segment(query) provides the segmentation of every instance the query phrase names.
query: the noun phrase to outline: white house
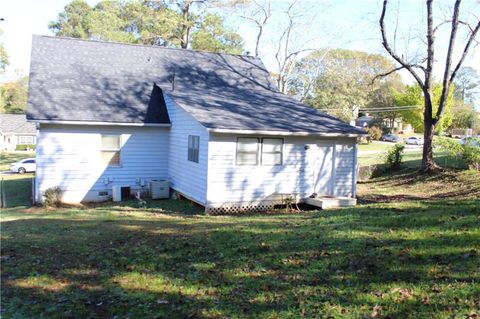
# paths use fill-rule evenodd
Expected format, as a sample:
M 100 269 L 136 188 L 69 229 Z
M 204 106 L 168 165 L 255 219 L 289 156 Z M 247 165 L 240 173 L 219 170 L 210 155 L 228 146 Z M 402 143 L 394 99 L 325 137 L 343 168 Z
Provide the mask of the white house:
M 36 129 L 35 124 L 27 122 L 25 114 L 0 114 L 0 151 L 14 151 L 18 149 L 25 150 L 33 149 L 36 143 Z
M 356 139 L 363 131 L 279 93 L 270 80 L 269 74 L 259 58 L 157 47 L 42 36 L 33 36 L 28 109 L 28 120 L 38 123 L 37 150 L 36 199 L 41 202 L 43 192 L 48 188 L 58 186 L 63 190 L 63 199 L 67 202 L 110 200 L 114 186 L 128 186 L 132 192 L 147 188 L 149 180 L 168 179 L 173 190 L 206 207 L 207 211 L 272 207 L 289 196 L 301 201 L 307 198 L 327 196 L 348 199 L 354 204 L 356 181 Z

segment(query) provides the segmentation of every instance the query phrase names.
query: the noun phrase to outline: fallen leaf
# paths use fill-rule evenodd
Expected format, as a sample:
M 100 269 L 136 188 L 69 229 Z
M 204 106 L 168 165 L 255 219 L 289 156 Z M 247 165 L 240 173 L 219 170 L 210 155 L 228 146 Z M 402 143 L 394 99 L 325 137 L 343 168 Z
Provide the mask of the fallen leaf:
M 421 300 L 421 303 L 425 305 L 428 305 L 429 303 L 429 298 L 428 296 L 424 296 Z
M 391 291 L 392 293 L 399 292 L 400 294 L 400 296 L 402 300 L 410 299 L 414 296 L 413 295 L 408 289 L 404 288 L 395 288 Z
M 383 310 L 384 309 L 380 306 L 377 305 L 373 307 L 371 315 L 372 318 L 375 318 L 381 315 Z

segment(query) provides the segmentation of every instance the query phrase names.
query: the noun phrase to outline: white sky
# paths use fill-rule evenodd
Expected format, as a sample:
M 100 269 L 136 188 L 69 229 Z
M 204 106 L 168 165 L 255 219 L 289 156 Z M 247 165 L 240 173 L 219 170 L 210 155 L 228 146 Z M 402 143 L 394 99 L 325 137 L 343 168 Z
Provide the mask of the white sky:
M 381 0 L 300 0 L 298 7 L 306 12 L 297 40 L 308 38 L 312 39 L 308 45 L 313 48 L 319 48 L 327 46 L 344 48 L 376 53 L 385 53 L 380 43 L 377 22 L 381 4 Z M 0 22 L 0 28 L 4 32 L 0 39 L 4 44 L 10 59 L 10 65 L 5 76 L 0 77 L 0 82 L 13 79 L 20 74 L 28 74 L 30 61 L 31 41 L 32 34 L 52 34 L 48 29 L 48 22 L 56 19 L 58 14 L 69 1 L 65 0 L 0 0 L 0 16 L 6 19 Z M 401 13 L 399 27 L 408 31 L 410 35 L 420 32 L 424 24 L 423 19 L 424 2 L 417 0 L 393 0 L 391 9 L 393 14 L 397 3 L 408 10 Z M 254 45 L 255 29 L 243 20 L 227 14 L 227 23 L 239 32 L 245 40 L 245 49 L 254 53 Z M 283 20 L 279 16 L 273 19 L 275 26 L 267 31 L 262 58 L 269 69 L 273 69 L 275 65 L 272 52 L 271 40 L 277 36 Z M 480 74 L 480 45 L 471 51 L 464 65 L 474 67 Z M 466 0 L 464 4 L 465 12 L 480 16 L 480 6 L 477 0 Z M 438 46 L 437 51 L 437 59 L 442 60 L 446 47 L 447 39 L 442 32 L 437 37 Z M 284 7 L 286 2 L 280 0 L 275 2 L 276 9 Z M 95 4 L 97 0 L 87 0 L 91 5 Z M 437 77 L 440 77 L 441 69 L 437 67 Z M 411 80 L 404 75 L 406 82 Z M 390 34 L 394 33 L 391 25 Z M 413 51 L 411 46 L 408 51 Z M 449 2 L 444 0 L 444 4 Z

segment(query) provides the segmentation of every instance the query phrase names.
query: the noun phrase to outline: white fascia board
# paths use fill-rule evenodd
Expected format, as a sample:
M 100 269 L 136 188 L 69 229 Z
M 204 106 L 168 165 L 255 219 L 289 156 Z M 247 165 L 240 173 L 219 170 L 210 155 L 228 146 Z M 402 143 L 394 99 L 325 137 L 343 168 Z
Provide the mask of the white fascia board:
M 360 137 L 368 134 L 366 133 L 357 133 L 359 134 L 351 133 L 331 133 L 299 132 L 277 131 L 250 130 L 246 130 L 224 129 L 213 129 L 211 128 L 207 130 L 212 133 L 235 134 L 258 135 L 268 135 L 291 136 L 302 136 L 335 137 Z
M 148 127 L 171 127 L 171 124 L 153 123 L 132 123 L 110 122 L 103 122 L 97 121 L 99 122 L 89 121 L 72 121 L 52 120 L 27 120 L 27 122 L 37 123 L 42 124 L 57 124 L 80 125 L 94 125 L 117 126 L 125 126 Z

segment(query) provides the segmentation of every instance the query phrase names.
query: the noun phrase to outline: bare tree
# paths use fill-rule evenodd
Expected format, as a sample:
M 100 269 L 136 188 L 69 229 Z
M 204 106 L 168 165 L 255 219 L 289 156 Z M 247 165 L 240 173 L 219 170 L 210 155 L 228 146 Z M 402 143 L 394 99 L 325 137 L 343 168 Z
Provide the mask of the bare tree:
M 435 125 L 440 121 L 446 104 L 448 94 L 452 83 L 458 71 L 465 59 L 480 29 L 480 19 L 476 17 L 477 22 L 472 25 L 466 21 L 460 20 L 460 12 L 461 0 L 456 0 L 454 4 L 453 11 L 450 19 L 445 19 L 434 27 L 433 0 L 426 0 L 427 17 L 426 40 L 426 55 L 421 59 L 409 60 L 395 51 L 389 43 L 385 26 L 385 18 L 389 1 L 384 0 L 379 23 L 382 39 L 383 46 L 390 56 L 397 62 L 399 66 L 388 72 L 379 76 L 385 76 L 405 68 L 413 77 L 422 89 L 424 97 L 424 141 L 422 163 L 421 170 L 425 172 L 434 171 L 437 167 L 433 158 L 432 144 Z M 443 63 L 444 67 L 444 71 L 442 79 L 442 90 L 437 110 L 434 115 L 433 102 L 433 71 L 435 59 L 435 54 L 436 32 L 441 26 L 450 24 L 450 31 L 446 58 Z M 457 38 L 458 30 L 461 25 L 466 27 L 467 37 L 460 56 L 452 69 L 455 44 Z
M 298 35 L 295 31 L 300 25 L 299 21 L 306 20 L 305 12 L 304 14 L 305 8 L 300 11 L 295 11 L 294 8 L 297 2 L 298 1 L 294 0 L 284 12 L 287 17 L 287 22 L 276 44 L 275 60 L 277 65 L 277 71 L 274 75 L 279 91 L 286 94 L 288 91 L 288 87 L 287 87 L 289 76 L 294 68 L 296 58 L 302 53 L 308 51 L 313 51 L 314 49 L 305 47 L 312 41 L 312 39 L 308 39 L 302 42 L 294 41 L 293 37 Z
M 262 2 L 255 0 L 248 1 L 244 0 L 239 2 L 234 2 L 233 5 L 238 5 L 242 6 L 243 11 L 240 15 L 240 17 L 251 22 L 258 29 L 257 34 L 255 38 L 255 57 L 259 57 L 259 51 L 261 44 L 261 40 L 268 22 L 272 15 L 271 5 L 271 1 Z

